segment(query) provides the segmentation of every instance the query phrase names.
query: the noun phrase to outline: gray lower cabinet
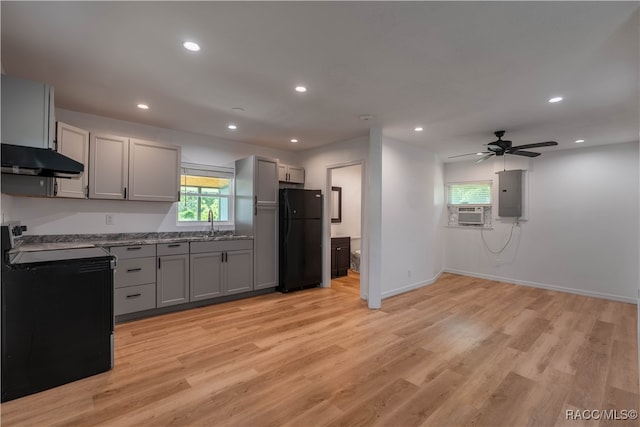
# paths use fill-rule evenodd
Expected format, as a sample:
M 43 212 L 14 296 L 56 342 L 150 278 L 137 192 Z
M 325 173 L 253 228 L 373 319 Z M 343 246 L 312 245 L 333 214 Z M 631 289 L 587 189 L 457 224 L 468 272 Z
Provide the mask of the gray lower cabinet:
M 151 284 L 140 285 L 114 289 L 114 314 L 119 315 L 156 308 L 156 283 L 149 283 Z
M 209 253 L 199 253 L 190 255 L 190 300 L 195 301 L 217 297 L 223 295 L 223 266 L 222 262 L 223 256 L 223 252 L 211 252 Z
M 253 291 L 253 240 L 239 240 L 226 242 L 191 242 L 190 269 L 190 293 L 191 301 L 195 301 L 245 292 Z
M 134 245 L 130 246 L 111 247 L 110 252 L 116 255 L 118 260 L 114 276 L 114 314 L 119 315 L 156 308 L 156 245 Z
M 254 240 L 243 240 L 171 243 L 164 244 L 111 247 L 110 251 L 118 257 L 117 265 L 114 277 L 114 314 L 120 315 L 214 298 L 226 295 L 238 294 L 254 290 Z
M 188 243 L 157 244 L 157 279 L 156 302 L 158 307 L 169 306 L 189 302 L 189 247 Z
M 224 294 L 227 295 L 251 291 L 253 288 L 253 250 L 241 250 L 239 251 L 232 251 L 226 252 L 225 261 L 226 279 L 224 282 Z
M 255 266 L 255 280 L 254 289 L 258 290 L 276 287 L 278 284 L 278 207 L 266 206 L 259 206 L 255 207 L 254 224 Z

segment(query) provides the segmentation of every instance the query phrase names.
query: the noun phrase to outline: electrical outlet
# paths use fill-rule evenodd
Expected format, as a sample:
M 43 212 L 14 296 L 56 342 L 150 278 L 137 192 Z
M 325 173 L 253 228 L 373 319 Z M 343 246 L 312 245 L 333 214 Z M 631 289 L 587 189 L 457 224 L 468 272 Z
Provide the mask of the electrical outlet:
M 106 214 L 106 225 L 114 225 L 114 215 L 112 214 Z

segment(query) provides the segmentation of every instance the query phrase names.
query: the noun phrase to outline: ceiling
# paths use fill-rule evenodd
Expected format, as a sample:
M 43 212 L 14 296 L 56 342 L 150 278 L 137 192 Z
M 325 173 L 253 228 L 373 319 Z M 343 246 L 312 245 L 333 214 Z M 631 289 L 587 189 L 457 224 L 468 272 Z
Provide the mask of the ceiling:
M 141 123 L 288 150 L 302 150 L 367 134 L 370 126 L 380 126 L 389 138 L 429 147 L 443 157 L 481 150 L 482 144 L 496 140 L 492 132 L 503 128 L 514 145 L 551 140 L 559 141 L 558 149 L 639 140 L 639 7 L 637 2 L 22 2 L 1 1 L 1 60 L 5 73 L 49 83 L 55 86 L 57 107 Z M 186 39 L 200 43 L 202 50 L 194 54 L 181 46 Z M 309 88 L 303 95 L 293 90 L 299 83 Z M 565 99 L 553 105 L 546 101 L 554 95 Z M 149 104 L 149 111 L 135 108 L 141 102 Z M 374 116 L 367 122 L 358 118 L 365 113 Z M 229 122 L 238 125 L 237 131 L 226 129 Z

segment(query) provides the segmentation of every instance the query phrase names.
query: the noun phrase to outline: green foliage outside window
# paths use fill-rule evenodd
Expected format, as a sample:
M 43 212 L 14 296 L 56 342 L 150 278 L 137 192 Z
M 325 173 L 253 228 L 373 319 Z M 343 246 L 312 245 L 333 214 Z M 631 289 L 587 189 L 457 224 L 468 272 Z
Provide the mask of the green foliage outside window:
M 213 220 L 217 222 L 225 222 L 229 221 L 229 192 L 231 180 L 227 178 L 223 178 L 203 176 L 182 175 L 181 180 L 181 199 L 178 205 L 178 222 L 203 222 L 208 220 L 210 210 L 213 215 Z

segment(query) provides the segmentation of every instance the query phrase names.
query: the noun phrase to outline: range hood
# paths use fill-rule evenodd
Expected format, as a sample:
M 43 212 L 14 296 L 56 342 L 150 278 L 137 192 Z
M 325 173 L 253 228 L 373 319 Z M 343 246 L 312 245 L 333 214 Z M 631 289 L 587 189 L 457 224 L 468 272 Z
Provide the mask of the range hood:
M 16 175 L 24 175 L 61 178 L 79 178 L 84 171 L 84 165 L 53 150 L 32 147 L 7 144 L 1 143 L 1 172 Z

